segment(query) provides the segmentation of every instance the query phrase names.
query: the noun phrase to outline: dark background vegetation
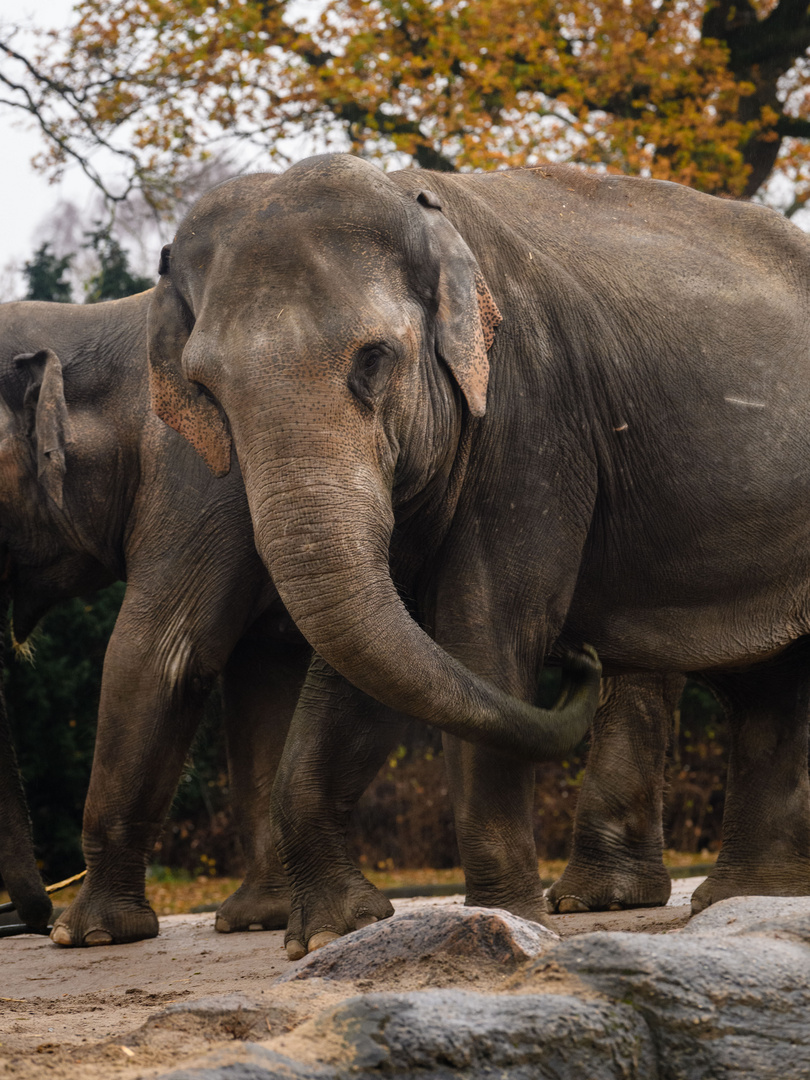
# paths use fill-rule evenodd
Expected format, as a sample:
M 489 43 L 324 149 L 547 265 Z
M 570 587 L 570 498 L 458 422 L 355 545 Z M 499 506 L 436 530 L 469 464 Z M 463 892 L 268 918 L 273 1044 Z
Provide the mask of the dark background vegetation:
M 103 657 L 125 588 L 122 582 L 91 596 L 64 603 L 47 616 L 34 636 L 34 662 L 18 658 L 8 643 L 5 650 L 5 683 L 9 716 L 29 799 L 38 853 L 46 880 L 58 880 L 84 868 L 80 842 L 82 811 L 91 768 Z M 355 813 L 349 842 L 361 866 L 376 868 L 454 867 L 459 864 L 439 733 L 415 722 L 405 741 L 383 767 Z M 241 875 L 242 861 L 229 803 L 228 779 L 218 695 L 214 692 L 179 785 L 167 827 L 155 853 L 155 865 L 199 875 Z M 669 763 L 665 821 L 667 845 L 687 853 L 718 849 L 725 772 L 724 731 L 721 710 L 709 692 L 689 683 L 676 716 Z M 574 815 L 588 750 L 585 744 L 565 761 L 542 764 L 537 769 L 535 828 L 540 858 L 567 858 Z M 99 268 L 84 286 L 86 302 L 121 297 L 151 286 L 152 281 L 132 274 L 122 246 L 101 228 L 86 234 L 87 245 L 96 252 Z M 69 301 L 71 289 L 65 279 L 73 256 L 58 257 L 43 243 L 25 267 L 29 299 Z
M 18 659 L 6 649 L 6 682 L 9 713 L 28 794 L 38 851 L 47 880 L 57 880 L 83 869 L 80 841 L 82 809 L 91 767 L 103 654 L 125 586 L 118 584 L 91 597 L 64 603 L 45 619 L 37 636 L 34 664 Z M 459 866 L 439 733 L 414 722 L 406 740 L 383 767 L 355 813 L 350 838 L 351 849 L 361 866 L 377 869 Z M 243 865 L 229 804 L 229 789 L 218 697 L 214 694 L 183 772 L 170 817 L 155 856 L 155 864 L 198 875 L 240 876 Z M 726 760 L 724 719 L 713 696 L 691 682 L 682 699 L 670 748 L 665 816 L 666 844 L 683 852 L 716 851 L 719 845 Z M 540 858 L 557 859 L 568 856 L 573 819 L 587 755 L 587 743 L 565 761 L 538 765 L 535 804 L 535 831 Z

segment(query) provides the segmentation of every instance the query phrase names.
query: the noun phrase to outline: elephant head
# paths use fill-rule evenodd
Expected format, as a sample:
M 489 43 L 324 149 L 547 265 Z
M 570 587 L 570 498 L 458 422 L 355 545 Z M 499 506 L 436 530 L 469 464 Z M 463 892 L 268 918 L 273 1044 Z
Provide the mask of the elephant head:
M 391 579 L 388 548 L 396 515 L 407 515 L 430 492 L 447 486 L 463 427 L 486 412 L 490 349 L 501 318 L 473 254 L 429 191 L 405 192 L 375 167 L 344 154 L 304 161 L 279 177 L 254 175 L 227 182 L 202 199 L 187 217 L 162 259 L 163 274 L 150 308 L 148 337 L 152 402 L 156 413 L 188 438 L 218 475 L 228 471 L 233 439 L 245 481 L 258 549 L 292 617 L 316 650 L 340 673 L 376 699 L 469 740 L 480 740 L 539 758 L 562 753 L 581 738 L 597 705 L 598 665 L 588 658 L 573 663 L 567 694 L 556 710 L 544 711 L 499 691 L 444 652 L 409 615 Z
M 148 411 L 143 367 L 132 361 L 120 363 L 117 355 L 137 355 L 137 341 L 143 350 L 149 294 L 92 306 L 24 301 L 0 305 L 0 580 L 11 596 L 15 641 L 24 643 L 42 616 L 58 601 L 105 586 L 124 574 L 120 539 L 139 481 L 137 459 L 139 432 Z

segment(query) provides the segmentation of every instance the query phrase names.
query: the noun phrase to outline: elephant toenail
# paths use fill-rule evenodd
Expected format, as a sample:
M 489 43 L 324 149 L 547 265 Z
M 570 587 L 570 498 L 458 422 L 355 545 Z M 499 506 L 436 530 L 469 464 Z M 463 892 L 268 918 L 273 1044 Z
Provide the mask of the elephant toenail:
M 220 915 L 217 915 L 215 919 L 215 931 L 221 933 L 231 933 L 231 928 L 230 923 Z
M 338 933 L 326 930 L 318 932 L 309 939 L 308 946 L 308 951 L 312 952 L 326 945 L 340 937 Z
M 86 946 L 101 946 L 113 944 L 113 936 L 108 932 L 101 929 L 95 929 L 88 932 L 83 939 Z
M 61 946 L 72 946 L 72 938 L 68 929 L 62 925 L 56 925 L 51 932 L 50 936 L 52 941 Z
M 378 919 L 375 915 L 365 914 L 357 917 L 355 924 L 355 929 L 360 929 L 378 922 Z
M 264 927 L 262 923 L 258 922 L 254 922 L 249 925 L 248 929 L 251 931 L 263 931 Z
M 573 896 L 561 897 L 557 904 L 557 911 L 562 914 L 573 913 L 585 913 L 590 911 L 590 907 L 577 897 Z
M 293 939 L 286 943 L 286 950 L 287 956 L 290 961 L 296 961 L 301 959 L 305 956 L 307 951 L 299 941 Z
M 609 905 L 608 911 L 619 911 L 624 910 L 624 905 L 619 902 L 615 901 Z

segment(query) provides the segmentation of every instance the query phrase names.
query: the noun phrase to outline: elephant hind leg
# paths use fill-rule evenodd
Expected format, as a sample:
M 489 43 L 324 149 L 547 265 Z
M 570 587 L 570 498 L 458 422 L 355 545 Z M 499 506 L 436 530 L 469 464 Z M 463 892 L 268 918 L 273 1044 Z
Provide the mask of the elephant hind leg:
M 805 638 L 772 663 L 752 671 L 712 677 L 711 683 L 729 709 L 730 751 L 723 826 L 723 845 L 714 869 L 692 896 L 692 912 L 698 912 L 724 898 L 747 895 L 789 896 L 810 895 L 810 782 L 808 778 L 808 714 L 810 703 L 810 645 Z
M 552 911 L 563 913 L 666 905 L 672 887 L 663 862 L 662 812 L 665 756 L 670 726 L 685 680 L 681 675 L 644 674 L 604 679 L 602 701 L 593 725 L 587 765 L 577 807 L 571 858 L 561 878 L 548 890 L 547 899 Z
M 291 720 L 312 653 L 307 643 L 279 643 L 254 630 L 239 643 L 230 658 L 223 674 L 223 701 L 228 751 L 231 797 L 246 865 L 245 879 L 238 889 L 223 902 L 216 914 L 215 927 L 221 934 L 254 929 L 283 929 L 287 925 L 290 909 L 290 891 L 286 874 L 275 849 L 271 815 L 271 792 Z
M 457 840 L 466 882 L 466 902 L 468 906 L 501 908 L 528 920 L 543 923 L 547 910 L 540 878 L 532 822 L 535 763 L 505 757 L 480 744 L 470 744 L 445 734 L 443 740 L 446 767 L 453 804 Z

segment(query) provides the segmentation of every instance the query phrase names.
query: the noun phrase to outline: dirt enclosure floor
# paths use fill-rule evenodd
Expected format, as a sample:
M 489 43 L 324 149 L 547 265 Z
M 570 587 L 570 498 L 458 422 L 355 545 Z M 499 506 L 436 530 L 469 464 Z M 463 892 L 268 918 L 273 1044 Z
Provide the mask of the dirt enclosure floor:
M 168 916 L 160 919 L 160 935 L 155 939 L 123 946 L 65 950 L 54 945 L 46 938 L 30 935 L 0 940 L 0 1078 L 83 1080 L 152 1078 L 236 1040 L 269 1041 L 286 1034 L 321 1010 L 359 992 L 455 986 L 482 991 L 494 989 L 509 976 L 494 968 L 460 972 L 437 956 L 405 979 L 393 980 L 386 972 L 358 983 L 330 982 L 320 979 L 274 985 L 276 978 L 293 970 L 283 951 L 282 931 L 221 935 L 213 930 L 213 914 Z M 689 897 L 702 878 L 673 881 L 673 895 L 667 908 L 548 917 L 551 928 L 563 938 L 602 929 L 666 933 L 684 926 L 689 917 Z M 398 913 L 462 902 L 462 897 L 394 901 Z M 206 1007 L 206 999 L 235 996 L 231 1012 Z

